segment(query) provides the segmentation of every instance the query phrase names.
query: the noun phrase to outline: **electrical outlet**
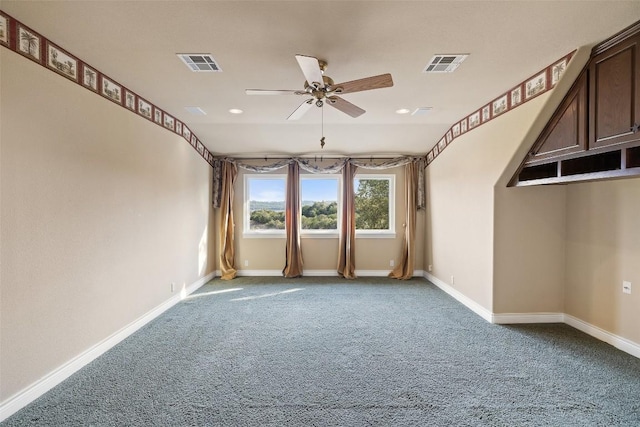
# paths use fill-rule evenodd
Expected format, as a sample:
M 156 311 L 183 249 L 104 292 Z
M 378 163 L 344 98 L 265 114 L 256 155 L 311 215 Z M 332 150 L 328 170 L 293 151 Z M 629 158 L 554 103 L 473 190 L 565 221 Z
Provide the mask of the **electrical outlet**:
M 245 260 L 244 262 L 244 266 L 247 267 L 249 266 L 249 260 Z
M 455 276 L 451 275 L 451 285 L 454 285 L 455 282 L 454 277 Z
M 627 281 L 623 281 L 622 288 L 622 292 L 626 294 L 631 294 L 631 282 Z
M 432 272 L 433 267 L 430 263 L 430 265 L 428 265 L 428 271 L 431 272 Z
M 394 267 L 394 260 L 390 260 L 389 265 L 392 267 Z
M 175 292 L 175 284 L 173 281 L 170 285 L 171 292 Z

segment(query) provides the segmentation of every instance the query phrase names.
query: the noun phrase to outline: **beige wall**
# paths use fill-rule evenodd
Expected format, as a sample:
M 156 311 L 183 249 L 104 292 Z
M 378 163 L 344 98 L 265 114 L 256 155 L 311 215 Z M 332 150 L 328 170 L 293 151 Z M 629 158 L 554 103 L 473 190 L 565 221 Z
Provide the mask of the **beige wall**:
M 510 150 L 513 154 L 511 160 L 504 165 L 502 175 L 495 184 L 494 253 L 494 268 L 493 313 L 562 313 L 564 305 L 566 216 L 566 186 L 542 186 L 510 188 L 506 186 L 548 121 L 582 70 L 590 55 L 590 48 L 584 47 L 576 52 L 562 78 L 553 91 L 548 93 L 539 106 L 532 105 L 529 111 L 517 109 L 512 117 L 506 117 L 512 124 L 505 129 L 507 137 L 511 139 Z
M 0 49 L 1 73 L 1 199 L 1 298 L 0 403 L 103 340 L 176 294 L 170 292 L 170 282 L 176 282 L 177 291 L 212 271 L 210 204 L 210 168 L 183 139 L 7 49 Z
M 494 311 L 494 287 L 496 268 L 502 264 L 502 259 L 494 259 L 495 233 L 503 230 L 495 226 L 503 210 L 502 204 L 496 204 L 494 196 L 496 182 L 522 142 L 524 136 L 547 100 L 549 93 L 547 93 L 457 138 L 427 169 L 429 220 L 426 251 L 428 255 L 425 264 L 433 266 L 432 274 L 489 311 Z
M 234 211 L 236 250 L 236 267 L 246 274 L 254 274 L 259 270 L 266 270 L 272 273 L 283 270 L 285 263 L 285 238 L 245 238 L 242 233 L 243 221 L 244 185 L 244 174 L 251 173 L 240 168 L 235 187 Z M 395 224 L 396 238 L 356 238 L 356 270 L 374 271 L 378 275 L 392 270 L 388 262 L 393 259 L 397 266 L 400 258 L 406 212 L 404 197 L 404 166 L 381 171 L 358 169 L 358 174 L 394 174 L 396 186 Z M 338 252 L 338 235 L 331 237 L 316 238 L 310 237 L 301 237 L 301 245 L 305 270 L 324 270 L 323 274 L 331 274 L 336 271 Z M 417 216 L 416 270 L 421 270 L 423 266 L 424 231 L 425 215 L 421 210 Z M 272 173 L 274 174 L 286 174 L 286 168 Z M 245 260 L 249 261 L 249 267 L 244 266 Z M 216 264 L 219 270 L 219 259 Z M 219 214 L 216 210 L 216 219 Z
M 454 288 L 493 313 L 563 312 L 564 299 L 566 190 L 564 186 L 554 186 L 519 188 L 507 188 L 507 183 L 588 59 L 590 49 L 584 48 L 579 50 L 556 88 L 457 139 L 427 168 L 430 198 L 427 243 L 427 264 L 433 264 L 433 275 L 451 285 L 451 275 L 455 278 Z
M 569 185 L 567 189 L 567 251 L 565 309 L 566 313 L 636 343 L 640 343 L 640 218 L 640 178 Z M 631 281 L 633 294 L 622 294 L 622 281 Z

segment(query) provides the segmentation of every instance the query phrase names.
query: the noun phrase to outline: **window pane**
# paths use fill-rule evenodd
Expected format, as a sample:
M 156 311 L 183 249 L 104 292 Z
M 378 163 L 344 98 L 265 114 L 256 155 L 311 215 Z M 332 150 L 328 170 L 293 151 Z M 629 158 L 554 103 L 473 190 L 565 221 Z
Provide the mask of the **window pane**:
M 248 202 L 249 212 L 249 230 L 285 230 L 285 178 L 248 178 L 248 188 L 249 198 Z
M 336 177 L 301 177 L 301 201 L 302 206 L 301 219 L 301 228 L 304 230 L 337 230 L 338 204 L 338 197 L 339 179 Z
M 390 206 L 389 202 L 390 188 L 390 180 L 385 178 L 360 178 L 354 180 L 356 227 L 357 230 L 390 230 Z

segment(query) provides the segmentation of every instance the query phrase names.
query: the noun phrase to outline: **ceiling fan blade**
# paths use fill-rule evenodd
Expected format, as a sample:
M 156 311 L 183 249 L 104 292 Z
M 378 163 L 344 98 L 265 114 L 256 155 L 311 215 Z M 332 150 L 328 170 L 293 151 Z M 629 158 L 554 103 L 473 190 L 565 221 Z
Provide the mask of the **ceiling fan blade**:
M 366 112 L 366 111 L 347 101 L 337 96 L 332 96 L 327 98 L 328 104 L 337 109 L 345 113 L 354 118 L 358 117 Z
M 321 87 L 325 86 L 322 77 L 322 73 L 319 62 L 317 58 L 303 55 L 296 55 L 296 59 L 309 85 L 312 86 L 315 82 Z
M 393 86 L 393 81 L 390 73 L 365 78 L 342 83 L 332 85 L 330 90 L 335 90 L 335 93 L 339 93 L 341 94 L 376 89 L 384 88 Z
M 305 91 L 295 90 L 274 90 L 254 89 L 246 89 L 245 91 L 247 95 L 301 95 L 306 93 Z
M 287 119 L 288 120 L 297 120 L 303 116 L 314 104 L 313 99 L 310 99 L 303 102 Z

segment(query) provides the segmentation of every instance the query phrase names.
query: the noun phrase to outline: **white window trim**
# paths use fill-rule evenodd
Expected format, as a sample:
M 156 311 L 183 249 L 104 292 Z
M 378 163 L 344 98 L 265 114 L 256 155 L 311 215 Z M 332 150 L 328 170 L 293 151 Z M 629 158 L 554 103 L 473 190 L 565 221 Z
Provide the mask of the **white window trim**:
M 342 176 L 337 174 L 300 174 L 300 199 L 302 203 L 302 181 L 305 180 L 337 179 L 337 199 L 337 208 L 338 212 L 337 219 L 337 228 L 334 230 L 318 230 L 300 229 L 300 234 L 301 238 L 338 238 L 341 225 L 342 215 L 341 216 L 342 194 Z M 300 209 L 299 216 L 300 224 L 302 224 L 302 212 Z
M 360 230 L 356 229 L 355 234 L 357 238 L 396 238 L 395 219 L 395 210 L 396 202 L 395 198 L 396 176 L 395 174 L 356 174 L 353 180 L 381 179 L 389 180 L 389 229 L 385 230 Z
M 249 181 L 251 180 L 284 179 L 285 185 L 285 192 L 286 194 L 287 174 L 245 174 L 244 177 L 243 212 L 243 238 L 286 238 L 285 229 L 279 230 L 250 230 L 249 190 Z

